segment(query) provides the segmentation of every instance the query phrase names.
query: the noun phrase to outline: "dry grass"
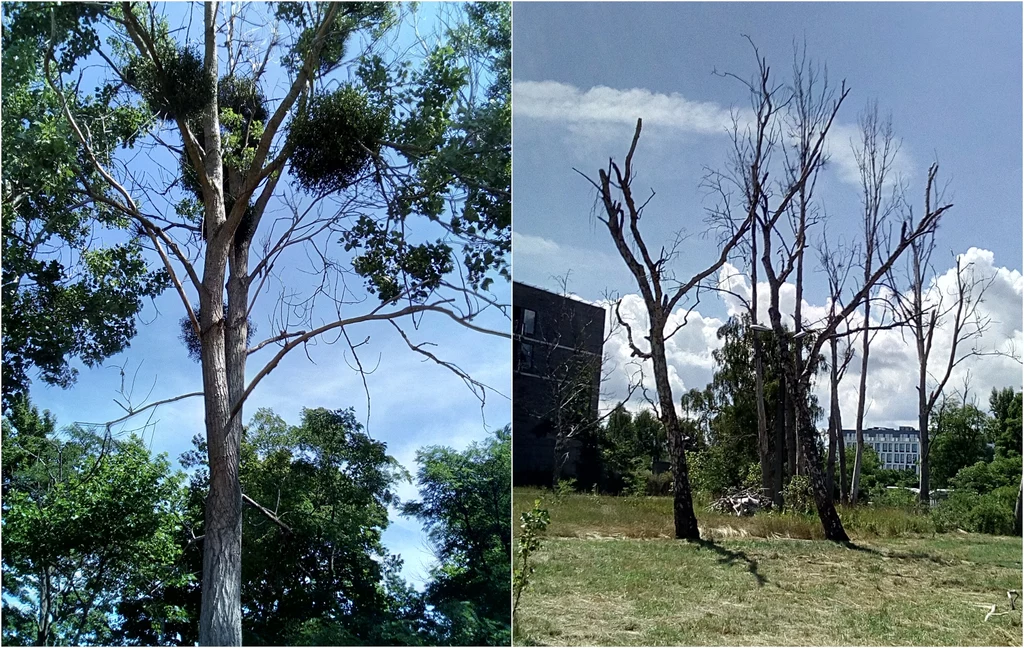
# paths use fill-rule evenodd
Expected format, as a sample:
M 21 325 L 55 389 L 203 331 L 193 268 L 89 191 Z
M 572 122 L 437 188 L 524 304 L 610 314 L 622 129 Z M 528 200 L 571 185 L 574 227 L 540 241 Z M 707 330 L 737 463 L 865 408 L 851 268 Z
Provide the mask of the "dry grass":
M 821 537 L 812 520 L 795 516 L 757 516 L 745 519 L 699 514 L 704 536 L 715 540 L 689 544 L 671 539 L 671 502 L 665 498 L 625 499 L 572 495 L 547 503 L 552 519 L 542 551 L 538 552 L 534 582 L 521 601 L 515 639 L 516 644 L 591 645 L 1021 645 L 1020 612 L 983 620 L 990 604 L 1007 611 L 1006 589 L 1021 589 L 1021 540 L 969 534 L 944 534 L 881 539 L 856 538 L 850 546 L 796 539 Z M 537 491 L 516 491 L 516 509 L 530 507 Z

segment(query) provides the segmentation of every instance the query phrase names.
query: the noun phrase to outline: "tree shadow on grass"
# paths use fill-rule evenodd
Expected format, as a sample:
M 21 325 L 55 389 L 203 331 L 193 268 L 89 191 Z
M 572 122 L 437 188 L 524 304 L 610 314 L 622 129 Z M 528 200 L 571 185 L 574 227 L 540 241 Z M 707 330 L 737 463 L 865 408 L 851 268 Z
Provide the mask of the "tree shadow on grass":
M 894 559 L 920 561 L 925 561 L 944 566 L 955 565 L 962 561 L 954 559 L 940 556 L 926 551 L 914 550 L 905 551 L 899 550 L 893 550 L 886 552 L 879 551 L 875 549 L 854 543 L 853 541 L 838 543 L 845 547 L 845 548 L 885 558 Z
M 717 544 L 711 540 L 700 539 L 693 542 L 702 548 L 710 550 L 722 556 L 717 561 L 719 564 L 730 565 L 742 562 L 746 563 L 747 572 L 754 576 L 759 587 L 763 586 L 769 581 L 758 571 L 758 562 L 747 556 L 744 552 L 731 550 Z

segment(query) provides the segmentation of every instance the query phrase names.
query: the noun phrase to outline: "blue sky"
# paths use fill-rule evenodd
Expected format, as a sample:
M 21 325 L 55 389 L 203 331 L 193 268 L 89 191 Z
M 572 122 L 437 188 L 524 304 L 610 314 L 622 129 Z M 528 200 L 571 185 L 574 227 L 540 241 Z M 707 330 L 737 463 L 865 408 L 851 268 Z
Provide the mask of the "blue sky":
M 246 419 L 261 407 L 270 408 L 292 425 L 299 422 L 302 408 L 353 408 L 371 436 L 387 443 L 389 453 L 414 475 L 416 450 L 433 444 L 462 449 L 510 422 L 510 344 L 506 338 L 475 333 L 440 315 L 403 324 L 413 343 L 433 343 L 429 350 L 493 389 L 483 406 L 458 376 L 412 352 L 388 323 L 366 323 L 349 328 L 353 344 L 368 340 L 358 351 L 367 373 L 365 389 L 345 340 L 332 344 L 322 341 L 291 353 L 256 388 L 245 405 Z M 128 350 L 92 370 L 81 366 L 79 379 L 73 389 L 63 390 L 36 383 L 31 394 L 37 405 L 53 412 L 62 426 L 76 422 L 98 423 L 113 420 L 124 413 L 114 401 L 121 400 L 122 372 L 134 406 L 202 389 L 200 365 L 190 360 L 179 338 L 183 306 L 172 289 L 144 308 L 138 334 Z M 190 447 L 192 436 L 204 433 L 202 398 L 193 398 L 161 406 L 118 427 L 122 434 L 141 427 L 154 452 L 166 452 L 173 460 Z M 316 285 L 316 278 L 301 272 L 308 259 L 302 249 L 294 249 L 278 266 L 285 269 L 276 285 L 272 282 L 251 314 L 257 328 L 253 344 L 280 330 L 272 319 L 280 290 L 309 293 Z M 404 577 L 422 586 L 434 557 L 418 520 L 401 517 L 393 510 L 391 524 L 384 536 L 386 547 L 404 558 Z M 131 157 L 130 170 L 138 176 L 160 177 L 160 167 L 175 169 L 177 162 L 159 149 Z M 437 26 L 438 7 L 428 4 L 421 7 L 415 17 L 418 35 L 429 42 Z M 246 375 L 250 381 L 279 348 L 273 345 L 250 357 Z M 474 322 L 485 328 L 507 332 L 509 320 L 493 309 Z M 414 44 L 411 21 L 387 47 L 397 52 Z M 169 5 L 172 25 L 187 27 L 186 4 Z M 425 223 L 409 222 L 413 237 L 435 237 L 441 233 Z M 510 285 L 498 277 L 492 295 L 500 303 L 510 303 Z M 311 317 L 317 325 L 337 319 L 332 308 L 322 304 Z M 365 312 L 377 303 L 372 295 L 364 304 L 344 307 L 343 317 Z M 286 81 L 276 69 L 267 92 L 273 98 Z M 405 482 L 397 490 L 404 501 L 417 497 L 415 485 Z M 264 224 L 287 212 L 281 200 L 270 208 Z M 350 277 L 348 285 L 359 297 L 363 280 Z M 341 261 L 348 256 L 338 246 L 330 251 Z M 202 13 L 188 32 L 196 39 Z M 149 209 L 168 209 L 154 198 Z M 304 200 L 300 194 L 285 192 L 298 201 Z M 253 258 L 258 259 L 258 245 L 254 245 Z
M 624 297 L 628 315 L 643 319 L 635 285 L 594 211 L 595 191 L 573 168 L 594 177 L 610 156 L 623 161 L 638 116 L 646 122 L 634 162 L 636 192 L 657 191 L 642 221 L 649 242 L 666 240 L 681 230 L 686 236 L 675 270 L 685 276 L 708 265 L 715 254 L 701 234 L 705 209 L 712 204 L 699 183 L 708 169 L 722 169 L 731 142 L 725 132 L 732 110 L 750 106 L 743 85 L 714 71 L 750 78 L 756 70 L 756 58 L 744 35 L 751 38 L 781 81 L 789 77 L 795 45 L 805 46 L 809 58 L 827 66 L 829 82 L 836 87 L 844 79 L 851 92 L 837 119 L 829 145 L 831 160 L 817 191 L 829 219 L 830 237 L 856 240 L 860 205 L 849 141 L 856 133 L 858 117 L 870 100 L 891 116 L 901 147 L 897 163 L 920 214 L 926 169 L 936 159 L 954 206 L 937 234 L 936 271 L 944 276 L 960 253 L 980 271 L 997 276 L 983 306 L 993 323 L 983 341 L 991 349 L 1021 348 L 1021 177 L 1021 13 L 1020 4 L 936 3 L 521 3 L 514 6 L 514 258 L 516 280 L 556 290 L 555 277 L 570 272 L 570 289 L 586 300 L 599 301 L 608 293 Z M 867 425 L 913 423 L 912 350 L 898 333 L 880 335 L 872 357 Z M 668 350 L 674 388 L 702 387 L 711 377 L 715 331 L 736 306 L 716 297 L 705 297 Z M 971 389 L 985 405 L 990 387 L 1021 386 L 1021 364 L 1007 358 L 985 357 L 964 364 L 951 383 L 959 385 L 970 368 Z M 621 336 L 613 336 L 605 351 L 618 372 L 608 386 L 607 402 L 624 389 L 628 354 Z M 849 372 L 841 398 L 845 422 L 852 425 L 857 371 Z M 822 274 L 811 273 L 805 298 L 811 310 L 824 304 Z

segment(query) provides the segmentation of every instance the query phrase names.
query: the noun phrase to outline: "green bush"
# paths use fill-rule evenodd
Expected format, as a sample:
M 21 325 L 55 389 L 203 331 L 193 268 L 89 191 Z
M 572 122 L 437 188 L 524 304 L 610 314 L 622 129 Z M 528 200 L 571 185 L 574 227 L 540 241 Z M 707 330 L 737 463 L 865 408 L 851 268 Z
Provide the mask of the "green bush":
M 1011 535 L 1013 527 L 1013 511 L 1007 508 L 993 495 L 980 496 L 980 502 L 968 513 L 967 522 L 970 530 L 974 532 L 1001 535 Z
M 727 476 L 726 464 L 717 447 L 710 447 L 700 452 L 689 453 L 689 479 L 691 487 L 694 491 L 706 493 L 714 497 L 718 497 L 726 493 L 730 486 Z
M 1006 535 L 1013 535 L 1013 511 L 1017 492 L 1015 488 L 1010 486 L 1004 486 L 982 496 L 971 490 L 954 491 L 950 497 L 933 508 L 932 517 L 939 532 L 953 531 L 959 529 L 970 532 Z
M 651 470 L 643 469 L 634 471 L 630 478 L 630 483 L 626 490 L 633 495 L 660 496 L 665 496 L 671 494 L 672 484 L 672 476 L 670 471 L 665 471 L 655 475 Z
M 810 481 L 808 477 L 803 475 L 794 475 L 783 490 L 783 496 L 785 511 L 800 514 L 809 514 L 815 512 L 815 506 L 813 494 Z
M 917 510 L 919 503 L 917 495 L 911 491 L 905 488 L 892 488 L 878 487 L 871 493 L 871 501 L 873 505 L 877 507 L 902 509 L 907 510 Z

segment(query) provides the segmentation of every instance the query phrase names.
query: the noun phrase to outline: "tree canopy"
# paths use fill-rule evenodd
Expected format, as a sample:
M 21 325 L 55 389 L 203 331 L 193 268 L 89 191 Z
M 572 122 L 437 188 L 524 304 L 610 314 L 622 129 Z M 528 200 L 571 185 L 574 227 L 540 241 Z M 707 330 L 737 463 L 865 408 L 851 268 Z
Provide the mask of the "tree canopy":
M 417 479 L 421 499 L 405 504 L 404 513 L 420 518 L 427 529 L 439 564 L 432 572 L 425 594 L 425 602 L 437 612 L 437 638 L 443 645 L 508 645 L 511 638 L 511 612 L 509 603 L 511 563 L 511 428 L 505 427 L 485 442 L 472 444 L 462 452 L 441 446 L 428 447 L 417 453 Z

